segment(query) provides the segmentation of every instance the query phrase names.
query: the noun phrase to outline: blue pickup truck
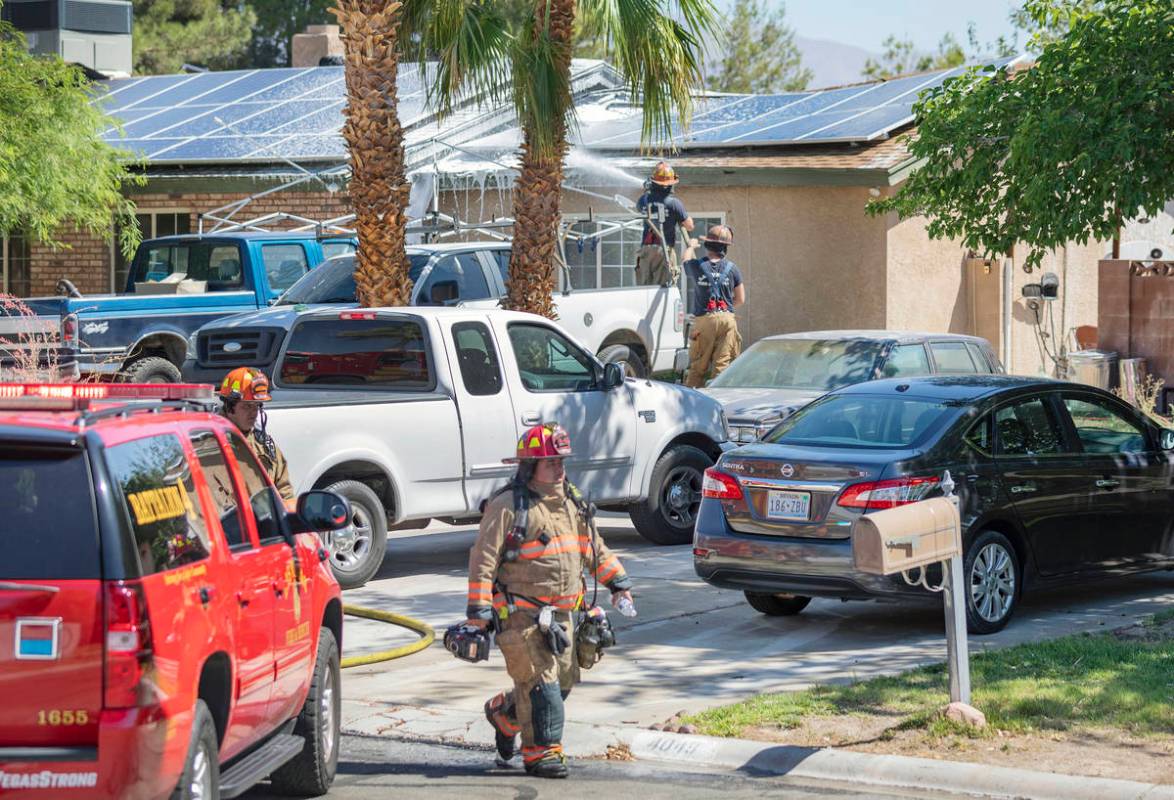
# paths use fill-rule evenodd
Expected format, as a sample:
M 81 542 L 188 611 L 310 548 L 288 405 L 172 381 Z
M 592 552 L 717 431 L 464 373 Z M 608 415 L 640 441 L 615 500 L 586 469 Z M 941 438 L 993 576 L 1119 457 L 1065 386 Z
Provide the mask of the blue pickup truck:
M 83 296 L 65 279 L 58 284 L 59 296 L 24 301 L 35 317 L 10 312 L 0 318 L 0 367 L 29 362 L 29 350 L 39 349 L 42 368 L 47 357 L 53 359 L 54 371 L 80 377 L 121 376 L 136 383 L 178 382 L 190 339 L 196 328 L 217 318 L 267 307 L 287 288 L 327 258 L 355 251 L 355 239 L 342 236 L 322 239 L 313 233 L 240 231 L 221 234 L 170 236 L 145 241 L 139 246 L 129 271 L 124 294 Z M 23 359 L 15 351 L 24 348 Z

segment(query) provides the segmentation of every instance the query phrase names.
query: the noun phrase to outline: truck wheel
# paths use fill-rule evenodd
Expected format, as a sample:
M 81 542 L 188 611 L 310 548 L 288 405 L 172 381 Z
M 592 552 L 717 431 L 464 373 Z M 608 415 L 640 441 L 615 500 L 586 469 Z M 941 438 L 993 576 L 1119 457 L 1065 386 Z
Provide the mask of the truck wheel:
M 156 384 L 171 383 L 179 383 L 181 379 L 181 374 L 178 368 L 165 358 L 159 357 L 146 357 L 136 360 L 124 368 L 122 373 L 126 381 L 130 383 Z
M 667 450 L 658 460 L 653 470 L 647 499 L 630 505 L 629 514 L 639 534 L 657 545 L 686 544 L 692 541 L 697 511 L 701 500 L 703 472 L 715 463 L 706 453 L 691 445 L 677 445 Z
M 340 664 L 337 644 L 331 631 L 323 626 L 319 634 L 317 657 L 308 695 L 295 724 L 294 733 L 306 739 L 306 745 L 299 754 L 272 774 L 271 785 L 278 793 L 307 797 L 323 795 L 329 791 L 336 773 L 340 739 Z
M 387 526 L 387 516 L 382 502 L 372 489 L 365 484 L 352 480 L 344 480 L 325 487 L 326 491 L 334 492 L 346 498 L 351 506 L 351 521 L 346 528 L 331 533 L 328 546 L 332 571 L 341 587 L 347 589 L 360 587 L 370 580 L 380 567 L 386 550 Z
M 171 795 L 171 800 L 191 800 L 207 798 L 219 799 L 219 747 L 215 724 L 208 708 L 203 700 L 197 699 L 194 709 L 191 737 L 183 771 L 176 788 Z
M 598 353 L 598 358 L 605 363 L 617 363 L 623 368 L 625 377 L 642 378 L 647 377 L 647 369 L 639 355 L 629 346 L 617 344 L 606 347 Z
M 807 596 L 787 594 L 776 594 L 752 592 L 746 591 L 744 594 L 748 603 L 757 611 L 769 616 L 793 616 L 798 614 L 806 608 L 812 598 Z

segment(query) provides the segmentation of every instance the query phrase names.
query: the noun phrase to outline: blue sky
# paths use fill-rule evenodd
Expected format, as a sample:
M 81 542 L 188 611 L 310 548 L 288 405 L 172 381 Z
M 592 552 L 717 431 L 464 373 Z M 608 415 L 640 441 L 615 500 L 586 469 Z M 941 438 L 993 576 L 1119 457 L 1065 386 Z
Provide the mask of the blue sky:
M 803 37 L 832 40 L 861 47 L 874 52 L 881 52 L 883 39 L 891 33 L 913 41 L 918 50 L 933 51 L 944 33 L 951 32 L 964 44 L 968 22 L 976 23 L 979 42 L 991 42 L 1000 35 L 1012 35 L 1013 28 L 1008 19 L 1010 11 L 1021 6 L 1022 2 L 1005 0 L 851 0 L 786 0 L 786 21 Z M 774 6 L 779 0 L 768 0 Z

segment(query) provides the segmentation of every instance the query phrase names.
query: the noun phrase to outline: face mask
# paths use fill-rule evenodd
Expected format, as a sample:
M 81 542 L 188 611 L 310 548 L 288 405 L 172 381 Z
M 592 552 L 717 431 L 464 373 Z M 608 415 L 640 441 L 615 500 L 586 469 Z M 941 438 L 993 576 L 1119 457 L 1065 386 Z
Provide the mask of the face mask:
M 710 244 L 708 243 L 705 245 L 710 254 L 715 255 L 721 258 L 725 257 L 727 250 L 727 245 L 721 244 Z

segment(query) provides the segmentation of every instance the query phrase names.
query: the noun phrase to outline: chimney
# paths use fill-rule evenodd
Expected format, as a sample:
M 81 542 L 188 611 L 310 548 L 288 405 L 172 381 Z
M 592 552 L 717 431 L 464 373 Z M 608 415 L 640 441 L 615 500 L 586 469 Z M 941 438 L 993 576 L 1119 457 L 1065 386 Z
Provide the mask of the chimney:
M 344 51 L 340 36 L 340 27 L 336 25 L 309 25 L 304 33 L 294 35 L 291 48 L 291 67 L 310 67 L 333 63 L 341 63 Z
M 63 59 L 111 77 L 129 76 L 132 66 L 132 3 L 128 0 L 4 0 L 0 10 L 0 17 L 25 35 L 30 51 L 39 54 L 57 54 Z

